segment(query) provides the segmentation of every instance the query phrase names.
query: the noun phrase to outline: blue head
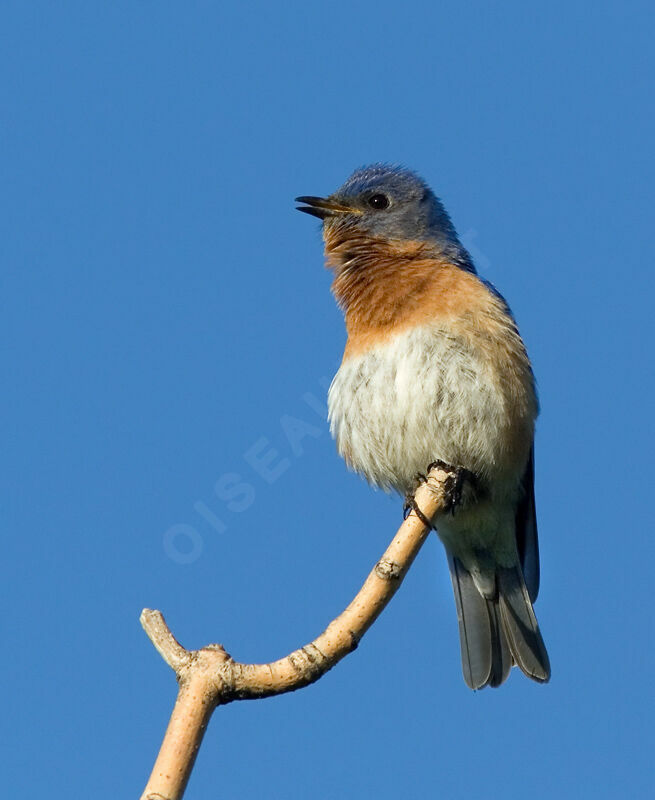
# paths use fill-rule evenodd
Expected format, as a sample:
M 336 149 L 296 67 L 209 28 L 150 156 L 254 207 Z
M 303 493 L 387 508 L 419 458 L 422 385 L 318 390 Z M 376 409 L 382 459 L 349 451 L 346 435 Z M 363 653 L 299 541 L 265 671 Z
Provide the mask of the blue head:
M 459 241 L 453 225 L 441 202 L 423 180 L 416 174 L 403 168 L 381 164 L 377 164 L 355 171 L 342 187 L 328 197 L 300 196 L 297 201 L 304 204 L 298 210 L 311 214 L 323 220 L 326 226 L 343 226 L 351 229 L 352 233 L 371 237 L 380 240 L 412 240 L 434 245 L 435 250 L 457 255 L 460 260 L 470 261 Z

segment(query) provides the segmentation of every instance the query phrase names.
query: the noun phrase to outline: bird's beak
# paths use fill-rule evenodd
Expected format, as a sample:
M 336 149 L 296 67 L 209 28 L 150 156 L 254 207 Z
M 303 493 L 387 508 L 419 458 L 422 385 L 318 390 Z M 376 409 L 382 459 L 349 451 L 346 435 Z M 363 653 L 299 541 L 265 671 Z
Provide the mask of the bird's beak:
M 328 198 L 324 198 L 312 196 L 301 196 L 294 199 L 295 201 L 304 205 L 297 207 L 299 211 L 310 214 L 323 220 L 329 217 L 345 214 L 361 213 L 358 209 L 344 205 Z

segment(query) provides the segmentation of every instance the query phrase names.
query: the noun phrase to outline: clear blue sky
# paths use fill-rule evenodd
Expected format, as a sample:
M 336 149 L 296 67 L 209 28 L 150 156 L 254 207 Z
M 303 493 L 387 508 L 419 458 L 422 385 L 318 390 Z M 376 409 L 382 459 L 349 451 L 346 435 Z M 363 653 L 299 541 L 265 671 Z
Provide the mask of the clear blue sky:
M 647 2 L 403 3 L 19 2 L 7 1 L 0 12 L 0 251 L 1 255 L 3 627 L 3 787 L 8 798 L 137 797 L 152 765 L 175 696 L 175 680 L 139 628 L 142 606 L 160 608 L 186 647 L 220 641 L 239 661 L 277 659 L 316 635 L 348 603 L 401 520 L 401 501 L 372 491 L 342 466 L 320 410 L 346 336 L 323 268 L 318 223 L 294 211 L 294 195 L 330 193 L 356 166 L 383 159 L 417 169 L 441 196 L 482 271 L 509 298 L 531 353 L 543 402 L 537 437 L 537 491 L 543 577 L 537 612 L 552 660 L 553 682 L 539 687 L 515 671 L 503 689 L 472 694 L 462 682 L 454 605 L 444 555 L 436 537 L 426 545 L 397 597 L 354 653 L 315 686 L 282 698 L 229 705 L 213 717 L 188 790 L 188 798 L 335 797 L 646 798 L 652 790 L 653 562 L 652 466 L 653 432 L 653 12 Z M 285 433 L 291 416 L 312 426 L 294 451 Z M 273 449 L 278 474 L 268 482 L 252 456 Z M 247 496 L 227 497 L 235 475 L 248 485 Z

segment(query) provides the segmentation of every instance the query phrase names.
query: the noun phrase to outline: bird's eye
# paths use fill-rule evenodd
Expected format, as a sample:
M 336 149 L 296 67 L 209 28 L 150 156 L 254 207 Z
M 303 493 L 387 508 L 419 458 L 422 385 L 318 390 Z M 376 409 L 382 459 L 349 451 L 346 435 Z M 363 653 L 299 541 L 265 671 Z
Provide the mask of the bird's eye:
M 368 200 L 368 205 L 372 208 L 376 210 L 383 210 L 389 207 L 390 202 L 388 197 L 383 194 L 379 193 L 371 196 Z

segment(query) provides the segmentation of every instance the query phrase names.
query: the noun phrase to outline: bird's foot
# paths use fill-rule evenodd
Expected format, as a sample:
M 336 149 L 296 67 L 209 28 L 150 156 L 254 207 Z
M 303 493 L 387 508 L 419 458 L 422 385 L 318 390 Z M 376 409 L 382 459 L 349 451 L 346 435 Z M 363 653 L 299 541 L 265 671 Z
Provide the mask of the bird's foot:
M 435 460 L 427 466 L 427 474 L 434 468 L 438 468 L 448 473 L 448 477 L 444 483 L 444 494 L 445 498 L 444 511 L 454 516 L 457 509 L 467 504 L 476 497 L 477 479 L 474 473 L 463 467 L 456 467 L 441 460 Z M 423 513 L 415 501 L 414 492 L 408 492 L 404 500 L 403 516 L 405 520 L 413 510 L 416 515 L 426 527 L 433 529 L 433 524 Z M 418 473 L 415 477 L 416 488 L 427 481 L 427 475 Z
M 432 527 L 431 523 L 430 523 L 417 505 L 414 496 L 416 489 L 423 484 L 427 482 L 427 474 L 417 473 L 414 479 L 415 487 L 414 491 L 411 491 L 406 494 L 404 499 L 403 514 L 403 518 L 406 519 L 413 510 L 416 514 L 427 527 Z
M 408 493 L 405 497 L 403 515 L 405 520 L 409 516 L 412 510 L 425 526 L 429 529 L 434 529 L 432 523 L 423 513 L 417 504 L 413 493 Z M 423 482 L 425 482 L 425 477 Z
M 475 493 L 477 486 L 477 479 L 474 473 L 463 467 L 455 467 L 440 460 L 436 460 L 428 466 L 428 473 L 434 468 L 438 468 L 450 473 L 444 484 L 444 492 L 446 500 L 445 508 L 445 512 L 454 516 L 456 509 L 460 507 L 470 499 Z

